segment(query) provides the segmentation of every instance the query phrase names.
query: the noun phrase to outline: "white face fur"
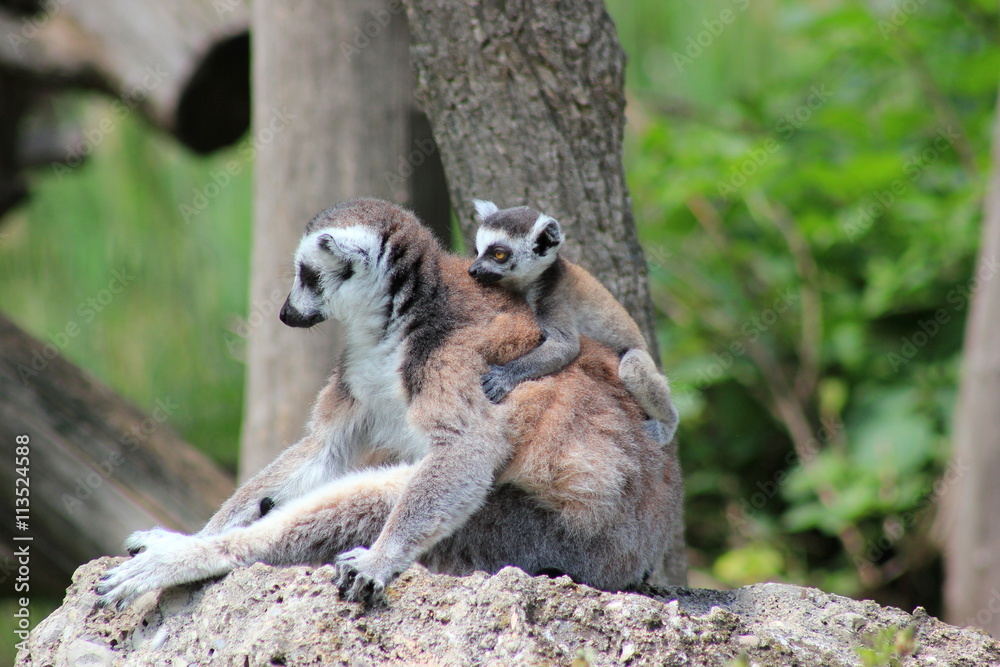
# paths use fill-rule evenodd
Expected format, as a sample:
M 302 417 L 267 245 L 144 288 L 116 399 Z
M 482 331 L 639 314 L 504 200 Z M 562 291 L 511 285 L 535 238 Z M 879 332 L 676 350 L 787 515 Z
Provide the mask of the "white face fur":
M 284 321 L 295 326 L 307 326 L 332 318 L 344 321 L 374 313 L 380 305 L 380 297 L 385 298 L 381 282 L 382 272 L 377 264 L 380 241 L 378 234 L 372 229 L 363 225 L 343 228 L 330 228 L 318 230 L 303 237 L 295 254 L 296 275 L 287 303 L 301 319 L 299 323 Z
M 557 221 L 540 212 L 526 235 L 514 234 L 510 227 L 489 218 L 497 214 L 504 215 L 496 205 L 489 201 L 473 200 L 480 223 L 476 238 L 476 248 L 477 258 L 469 272 L 483 283 L 497 282 L 510 289 L 521 291 L 528 289 L 556 259 L 564 237 Z M 545 234 L 545 242 L 540 245 L 539 240 Z

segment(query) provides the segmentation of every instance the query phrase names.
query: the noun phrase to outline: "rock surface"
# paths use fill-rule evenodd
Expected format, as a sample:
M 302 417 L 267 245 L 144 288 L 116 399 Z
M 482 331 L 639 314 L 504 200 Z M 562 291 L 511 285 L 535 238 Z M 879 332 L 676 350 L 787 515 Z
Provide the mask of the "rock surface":
M 914 614 L 795 586 L 765 583 L 731 591 L 656 588 L 653 595 L 602 592 L 559 578 L 531 577 L 512 567 L 491 576 L 479 574 L 463 578 L 432 574 L 413 566 L 388 589 L 388 605 L 367 610 L 338 599 L 331 566 L 278 568 L 259 564 L 233 572 L 216 583 L 188 585 L 144 596 L 123 613 L 94 608 L 96 578 L 122 559 L 101 558 L 79 568 L 62 606 L 35 628 L 18 657 L 17 665 L 237 665 L 242 666 L 363 665 L 667 665 L 839 667 L 845 665 L 883 664 L 985 667 L 1000 664 L 1000 643 L 977 631 L 949 626 L 917 609 Z M 861 656 L 865 649 L 884 658 L 865 663 Z

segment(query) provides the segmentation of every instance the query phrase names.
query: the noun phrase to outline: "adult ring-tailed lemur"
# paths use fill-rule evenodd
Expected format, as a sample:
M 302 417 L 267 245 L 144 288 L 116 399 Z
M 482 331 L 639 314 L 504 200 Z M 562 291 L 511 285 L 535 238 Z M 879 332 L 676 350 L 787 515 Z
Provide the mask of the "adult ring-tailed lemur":
M 289 326 L 308 327 L 333 317 L 342 323 L 346 343 L 334 373 L 317 398 L 306 436 L 238 489 L 199 533 L 190 536 L 157 529 L 135 533 L 125 543 L 133 557 L 107 572 L 97 590 L 105 604 L 125 605 L 147 591 L 224 574 L 238 566 L 261 562 L 277 565 L 336 563 L 339 586 L 350 600 L 371 600 L 415 560 L 437 571 L 460 574 L 515 565 L 530 573 L 565 573 L 577 581 L 612 591 L 636 586 L 658 568 L 679 517 L 679 471 L 645 428 L 643 410 L 619 379 L 616 353 L 581 335 L 579 355 L 558 373 L 519 385 L 498 405 L 484 395 L 480 378 L 491 366 L 507 364 L 538 346 L 541 336 L 534 314 L 520 295 L 479 285 L 469 274 L 470 261 L 445 252 L 413 214 L 391 203 L 361 198 L 327 209 L 309 223 L 296 253 L 297 276 L 280 318 Z

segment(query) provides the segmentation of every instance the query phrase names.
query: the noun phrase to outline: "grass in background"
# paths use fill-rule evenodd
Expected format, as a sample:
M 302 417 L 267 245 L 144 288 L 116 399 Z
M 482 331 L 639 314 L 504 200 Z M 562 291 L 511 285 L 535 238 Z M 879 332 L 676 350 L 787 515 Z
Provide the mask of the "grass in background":
M 71 170 L 44 168 L 31 174 L 32 199 L 5 219 L 0 231 L 0 299 L 3 312 L 44 342 L 58 340 L 67 330 L 80 332 L 68 338 L 63 354 L 145 410 L 151 410 L 159 400 L 180 405 L 169 421 L 183 436 L 231 470 L 235 468 L 241 412 L 244 369 L 232 330 L 247 308 L 251 221 L 251 164 L 223 188 L 214 186 L 212 177 L 228 160 L 241 159 L 232 149 L 205 159 L 194 156 L 150 128 L 134 115 L 118 121 L 107 104 L 90 98 L 70 105 L 70 114 L 84 131 L 98 127 L 102 118 L 113 118 L 113 130 L 104 135 L 83 164 Z M 180 205 L 204 208 L 186 220 Z M 198 194 L 216 195 L 205 202 L 197 199 Z

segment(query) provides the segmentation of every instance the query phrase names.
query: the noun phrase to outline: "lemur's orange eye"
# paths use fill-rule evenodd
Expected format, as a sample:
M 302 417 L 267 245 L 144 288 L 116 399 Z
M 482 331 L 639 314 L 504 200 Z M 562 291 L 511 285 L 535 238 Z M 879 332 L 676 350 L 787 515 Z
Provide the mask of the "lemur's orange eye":
M 509 256 L 509 252 L 505 250 L 501 249 L 495 249 L 492 254 L 493 257 L 496 261 L 503 262 L 507 260 Z

